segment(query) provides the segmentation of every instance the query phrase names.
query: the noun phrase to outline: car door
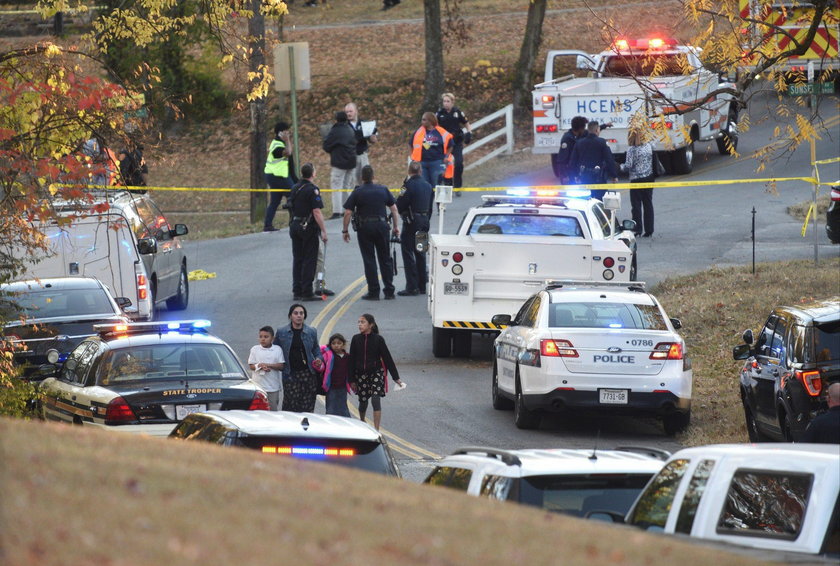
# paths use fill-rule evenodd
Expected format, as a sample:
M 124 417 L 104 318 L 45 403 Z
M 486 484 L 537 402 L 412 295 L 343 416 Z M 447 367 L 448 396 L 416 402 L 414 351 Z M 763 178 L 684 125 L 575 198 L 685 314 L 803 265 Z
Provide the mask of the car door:
M 144 227 L 142 236 L 138 234 L 138 238 L 155 238 L 157 245 L 157 253 L 144 255 L 148 275 L 155 281 L 155 302 L 171 297 L 175 293 L 180 265 L 173 265 L 176 243 L 170 234 L 170 226 L 163 215 L 154 203 L 147 199 L 137 199 L 134 204 Z
M 501 389 L 511 393 L 515 391 L 515 376 L 522 336 L 521 323 L 525 320 L 534 300 L 538 297 L 534 296 L 524 302 L 509 326 L 501 332 L 496 342 L 496 356 L 498 384 Z
M 44 383 L 44 416 L 48 419 L 80 424 L 86 421 L 90 422 L 93 416 L 90 409 L 90 402 L 85 392 L 85 383 L 88 376 L 93 359 L 98 350 L 97 344 L 92 341 L 85 341 L 72 351 L 65 362 L 58 377 Z
M 763 427 L 777 434 L 780 432 L 775 403 L 778 387 L 780 359 L 783 355 L 783 339 L 785 328 L 778 315 L 774 313 L 770 316 L 761 332 L 755 351 L 755 363 L 750 365 L 750 380 L 755 408 L 755 418 Z

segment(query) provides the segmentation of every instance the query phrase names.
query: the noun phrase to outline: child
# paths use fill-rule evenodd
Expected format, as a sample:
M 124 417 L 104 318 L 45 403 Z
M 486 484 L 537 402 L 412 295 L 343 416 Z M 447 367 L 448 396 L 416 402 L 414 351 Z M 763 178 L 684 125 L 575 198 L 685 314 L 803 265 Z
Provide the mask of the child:
M 332 334 L 329 340 L 329 346 L 322 346 L 321 349 L 324 360 L 324 374 L 322 387 L 326 394 L 326 414 L 351 417 L 347 403 L 347 394 L 350 389 L 348 380 L 349 368 L 349 356 L 345 349 L 346 341 L 342 334 Z
M 258 384 L 267 394 L 271 411 L 277 411 L 281 404 L 282 390 L 281 372 L 285 361 L 281 347 L 273 344 L 274 332 L 272 326 L 264 326 L 259 331 L 259 344 L 252 347 L 248 360 L 249 367 L 253 372 L 252 380 Z

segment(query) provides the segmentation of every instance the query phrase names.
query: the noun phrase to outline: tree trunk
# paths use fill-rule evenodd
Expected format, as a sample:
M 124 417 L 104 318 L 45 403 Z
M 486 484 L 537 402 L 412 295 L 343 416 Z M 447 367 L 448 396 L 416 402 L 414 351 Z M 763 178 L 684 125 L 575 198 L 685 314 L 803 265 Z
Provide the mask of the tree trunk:
M 425 91 L 420 113 L 428 111 L 434 112 L 439 106 L 440 99 L 444 91 L 444 69 L 441 27 L 441 13 L 440 0 L 424 0 L 425 50 Z
M 262 189 L 266 187 L 263 171 L 267 155 L 266 140 L 266 102 L 263 96 L 250 102 L 250 189 Z M 254 16 L 248 20 L 249 48 L 249 71 L 256 73 L 265 65 L 265 18 L 260 13 L 261 0 L 251 0 Z M 262 220 L 266 206 L 266 193 L 253 191 L 250 194 L 250 219 L 252 223 Z M 254 79 L 248 88 L 252 88 L 258 79 Z
M 517 118 L 524 118 L 526 114 L 530 112 L 531 106 L 530 96 L 533 89 L 533 72 L 541 42 L 542 30 L 546 8 L 547 0 L 533 0 L 529 6 L 525 33 L 515 71 L 513 100 L 514 108 Z

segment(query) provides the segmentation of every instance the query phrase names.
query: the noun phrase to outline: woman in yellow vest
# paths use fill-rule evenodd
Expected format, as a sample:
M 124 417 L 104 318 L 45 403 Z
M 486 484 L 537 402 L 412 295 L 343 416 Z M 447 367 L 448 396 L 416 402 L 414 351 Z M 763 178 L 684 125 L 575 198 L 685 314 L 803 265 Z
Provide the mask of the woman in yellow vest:
M 290 192 L 293 185 L 297 180 L 291 165 L 292 145 L 290 133 L 290 124 L 280 121 L 275 124 L 275 136 L 268 149 L 268 153 L 264 171 L 266 182 L 270 189 L 283 189 L 279 191 L 271 191 L 269 203 L 265 215 L 263 231 L 268 232 L 277 230 L 273 226 L 274 217 L 283 197 L 289 198 Z
M 443 128 L 439 126 L 435 113 L 427 112 L 422 115 L 420 128 L 414 133 L 411 144 L 412 145 L 411 160 L 421 163 L 423 177 L 433 188 L 437 185 L 440 177 L 444 172 L 444 160 L 452 151 L 453 136 Z

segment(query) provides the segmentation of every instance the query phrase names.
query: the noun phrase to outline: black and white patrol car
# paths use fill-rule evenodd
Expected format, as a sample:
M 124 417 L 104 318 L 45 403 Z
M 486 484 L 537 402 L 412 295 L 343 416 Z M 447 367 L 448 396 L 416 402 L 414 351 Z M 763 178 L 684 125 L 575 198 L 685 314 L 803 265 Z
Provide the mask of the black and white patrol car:
M 41 414 L 46 419 L 84 425 L 91 425 L 165 436 L 189 414 L 209 410 L 269 410 L 266 394 L 252 381 L 232 350 L 225 342 L 207 333 L 208 321 L 171 321 L 125 324 L 94 325 L 97 336 L 86 339 L 70 353 L 60 370 L 53 366 L 42 366 L 42 372 L 49 375 L 41 384 Z
M 544 289 L 527 300 L 513 319 L 508 315 L 493 316 L 494 324 L 507 325 L 495 341 L 492 383 L 492 402 L 495 409 L 514 409 L 515 425 L 520 428 L 537 428 L 540 423 L 541 413 L 578 409 L 589 411 L 661 416 L 667 434 L 672 435 L 689 426 L 693 377 L 690 361 L 686 356 L 684 339 L 675 331 L 682 326 L 678 319 L 670 319 L 656 298 L 644 290 L 644 283 L 570 282 L 548 282 Z

